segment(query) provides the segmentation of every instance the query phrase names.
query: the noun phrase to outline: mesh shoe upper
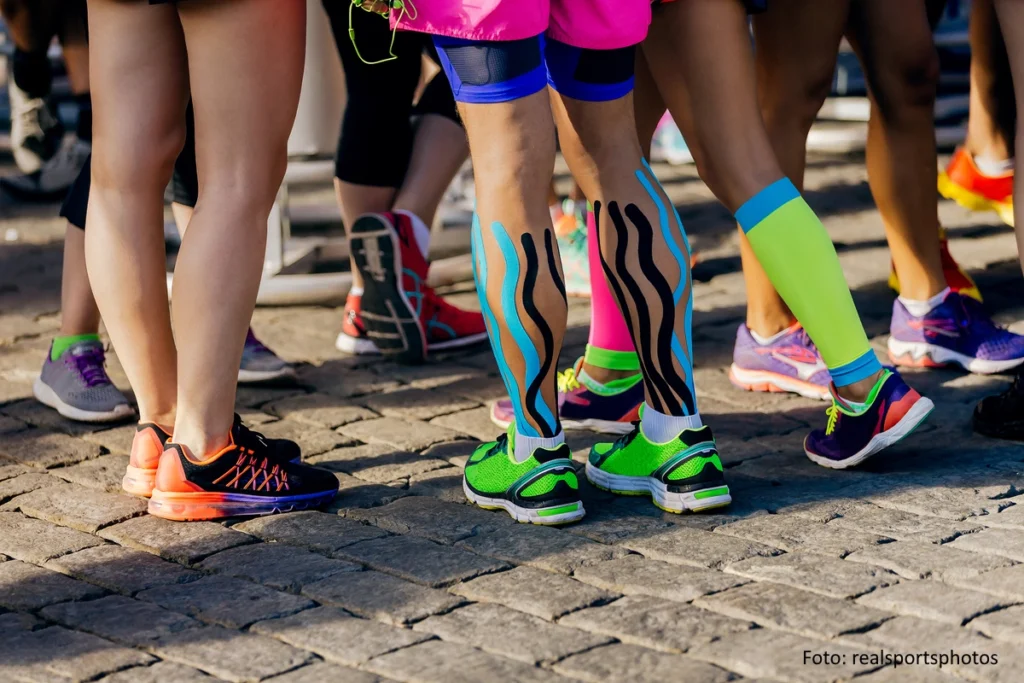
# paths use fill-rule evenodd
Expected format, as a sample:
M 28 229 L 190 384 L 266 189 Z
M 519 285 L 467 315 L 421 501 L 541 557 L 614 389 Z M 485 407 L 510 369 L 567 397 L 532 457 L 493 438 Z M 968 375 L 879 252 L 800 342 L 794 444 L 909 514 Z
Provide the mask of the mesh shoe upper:
M 81 410 L 92 412 L 109 412 L 122 405 L 128 405 L 128 400 L 110 380 L 104 368 L 105 356 L 103 345 L 98 341 L 82 341 L 72 345 L 55 361 L 51 359 L 51 354 L 48 353 L 41 372 L 41 379 L 64 403 Z

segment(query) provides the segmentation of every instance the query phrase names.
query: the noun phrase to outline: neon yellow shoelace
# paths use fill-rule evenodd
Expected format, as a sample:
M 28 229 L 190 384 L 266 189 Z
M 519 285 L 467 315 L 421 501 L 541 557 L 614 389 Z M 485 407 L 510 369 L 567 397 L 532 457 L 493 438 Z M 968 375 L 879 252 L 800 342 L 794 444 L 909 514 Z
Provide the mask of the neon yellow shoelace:
M 569 368 L 557 375 L 557 385 L 559 391 L 565 393 L 578 388 L 581 386 L 576 375 L 574 368 Z
M 825 434 L 830 435 L 832 434 L 838 421 L 840 410 L 836 404 L 833 405 L 825 410 L 828 417 Z

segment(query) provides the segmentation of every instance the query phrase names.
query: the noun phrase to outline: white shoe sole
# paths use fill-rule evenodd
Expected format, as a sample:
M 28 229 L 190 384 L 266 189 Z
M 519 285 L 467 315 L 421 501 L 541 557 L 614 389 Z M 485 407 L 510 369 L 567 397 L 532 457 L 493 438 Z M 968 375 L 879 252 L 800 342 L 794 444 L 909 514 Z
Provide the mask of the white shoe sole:
M 744 390 L 777 393 L 791 393 L 815 400 L 826 400 L 830 398 L 828 387 L 816 385 L 809 382 L 787 377 L 778 373 L 743 369 L 734 363 L 730 366 L 729 378 L 734 385 Z
M 895 444 L 910 435 L 928 416 L 934 408 L 934 404 L 929 398 L 921 397 L 900 421 L 890 429 L 875 435 L 865 447 L 852 456 L 840 461 L 832 460 L 815 454 L 807 450 L 805 437 L 805 453 L 812 462 L 830 469 L 845 469 L 858 465 L 873 455 Z
M 560 525 L 578 521 L 586 515 L 582 502 L 577 503 L 574 509 L 561 511 L 565 508 L 572 507 L 567 505 L 536 509 L 520 507 L 505 499 L 491 498 L 478 495 L 473 492 L 463 480 L 463 486 L 464 492 L 468 500 L 480 507 L 486 509 L 502 509 L 518 522 L 542 525 Z
M 340 351 L 354 355 L 367 356 L 380 356 L 381 352 L 372 340 L 353 337 L 341 332 L 336 339 L 335 347 Z M 428 343 L 427 349 L 428 353 L 448 350 L 471 346 L 485 342 L 487 338 L 487 332 L 454 339 L 442 342 Z
M 943 347 L 922 342 L 905 342 L 889 337 L 888 344 L 890 358 L 895 364 L 916 367 L 924 367 L 955 364 L 973 373 L 980 374 L 992 374 L 1006 371 L 1024 364 L 1024 358 L 996 361 L 976 358 L 947 349 Z
M 54 391 L 38 377 L 33 384 L 33 395 L 43 404 L 56 410 L 60 415 L 75 421 L 89 423 L 103 423 L 120 421 L 134 415 L 134 409 L 127 403 L 118 405 L 114 409 L 104 412 L 88 411 L 77 408 L 62 401 Z
M 295 368 L 289 366 L 280 369 L 271 371 L 256 371 L 241 369 L 239 370 L 237 382 L 241 384 L 255 384 L 287 378 L 292 378 L 296 376 Z
M 647 476 L 642 477 L 611 474 L 591 465 L 588 460 L 585 470 L 588 481 L 596 487 L 615 493 L 627 495 L 650 495 L 655 505 L 665 511 L 680 514 L 686 511 L 697 512 L 729 505 L 732 501 L 727 483 L 705 489 L 682 493 L 668 491 L 668 486 L 655 478 Z
M 570 420 L 562 419 L 561 424 L 564 429 L 577 430 L 587 430 L 600 433 L 618 435 L 624 435 L 629 433 L 633 430 L 632 422 L 607 421 L 594 419 Z M 512 423 L 496 417 L 493 405 L 490 415 L 491 422 L 505 431 Z

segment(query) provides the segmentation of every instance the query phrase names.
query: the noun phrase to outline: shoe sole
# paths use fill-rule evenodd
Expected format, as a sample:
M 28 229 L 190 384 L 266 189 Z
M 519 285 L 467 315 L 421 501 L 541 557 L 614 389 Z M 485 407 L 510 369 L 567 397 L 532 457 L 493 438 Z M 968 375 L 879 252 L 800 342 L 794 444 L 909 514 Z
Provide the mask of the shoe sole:
M 206 492 L 192 493 L 166 493 L 154 488 L 148 507 L 148 513 L 154 516 L 176 521 L 191 521 L 217 519 L 240 516 L 258 516 L 291 511 L 318 508 L 332 501 L 337 493 L 337 489 L 327 492 L 271 498 L 241 494 L 211 493 Z
M 587 480 L 597 488 L 621 495 L 650 495 L 655 506 L 667 512 L 678 514 L 688 511 L 693 512 L 700 512 L 729 505 L 732 501 L 728 485 L 724 484 L 690 492 L 683 493 L 671 492 L 666 484 L 652 477 L 646 476 L 642 477 L 611 474 L 591 465 L 588 460 L 585 470 Z
M 944 171 L 939 174 L 937 186 L 939 193 L 945 198 L 953 201 L 962 207 L 971 211 L 980 212 L 993 211 L 997 213 L 1002 221 L 1010 227 L 1014 227 L 1014 219 L 1012 203 L 994 200 L 969 190 L 957 184 Z
M 468 500 L 479 507 L 489 510 L 505 510 L 516 522 L 550 526 L 554 526 L 566 524 L 578 521 L 586 515 L 582 502 L 536 509 L 520 507 L 505 499 L 484 497 L 474 493 L 463 479 L 463 490 Z
M 807 438 L 804 442 L 804 452 L 811 461 L 826 468 L 835 469 L 846 469 L 857 465 L 863 462 L 873 455 L 897 443 L 907 437 L 921 424 L 925 421 L 934 408 L 934 403 L 929 399 L 922 396 L 898 423 L 888 430 L 875 435 L 865 447 L 852 456 L 843 460 L 832 460 L 808 451 L 806 444 Z
M 134 409 L 127 403 L 118 406 L 110 411 L 89 411 L 74 407 L 60 399 L 58 395 L 47 385 L 42 381 L 41 377 L 37 377 L 33 385 L 33 393 L 37 400 L 45 405 L 54 409 L 61 415 L 67 418 L 78 422 L 93 423 L 105 423 L 122 421 L 134 415 Z
M 632 422 L 623 422 L 593 419 L 574 420 L 560 419 L 563 429 L 584 430 L 607 434 L 622 435 L 630 433 L 633 429 Z M 505 420 L 496 414 L 496 405 L 491 407 L 490 418 L 491 422 L 505 431 L 513 422 Z
M 237 382 L 240 384 L 255 384 L 296 377 L 296 372 L 294 368 L 285 366 L 287 367 L 271 371 L 257 371 L 241 369 L 239 370 Z
M 361 303 L 361 314 L 368 336 L 382 354 L 410 364 L 422 363 L 426 357 L 427 346 L 425 333 L 414 308 L 402 288 L 401 281 L 403 269 L 399 241 L 395 230 L 384 216 L 377 214 L 361 216 L 351 228 L 351 257 L 364 282 L 364 290 Z
M 340 332 L 336 340 L 335 346 L 337 350 L 354 355 L 365 356 L 380 356 L 381 352 L 373 341 L 368 339 L 361 339 Z M 457 338 L 441 342 L 429 343 L 426 350 L 430 353 L 466 347 L 486 342 L 488 337 L 486 332 Z
M 1007 371 L 1024 364 L 1024 358 L 997 361 L 975 358 L 935 345 L 919 342 L 905 342 L 889 337 L 888 345 L 890 361 L 898 366 L 935 368 L 956 365 L 972 373 L 979 374 L 993 374 Z
M 729 377 L 732 384 L 747 391 L 778 393 L 790 393 L 817 400 L 827 400 L 830 396 L 828 387 L 815 384 L 768 371 L 746 370 L 733 363 L 730 368 Z
M 146 469 L 134 467 L 129 465 L 122 480 L 122 489 L 129 494 L 146 498 L 150 498 L 155 487 L 156 473 L 156 469 Z

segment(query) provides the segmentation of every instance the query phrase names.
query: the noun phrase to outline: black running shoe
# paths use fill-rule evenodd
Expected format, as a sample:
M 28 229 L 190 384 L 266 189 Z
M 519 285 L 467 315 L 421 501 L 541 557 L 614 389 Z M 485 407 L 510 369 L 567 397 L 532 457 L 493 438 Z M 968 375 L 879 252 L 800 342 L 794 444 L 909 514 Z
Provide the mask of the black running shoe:
M 1024 441 L 1024 373 L 1018 373 L 1012 384 L 1004 393 L 987 397 L 981 400 L 974 411 L 973 420 L 974 432 L 994 438 L 1018 441 Z

